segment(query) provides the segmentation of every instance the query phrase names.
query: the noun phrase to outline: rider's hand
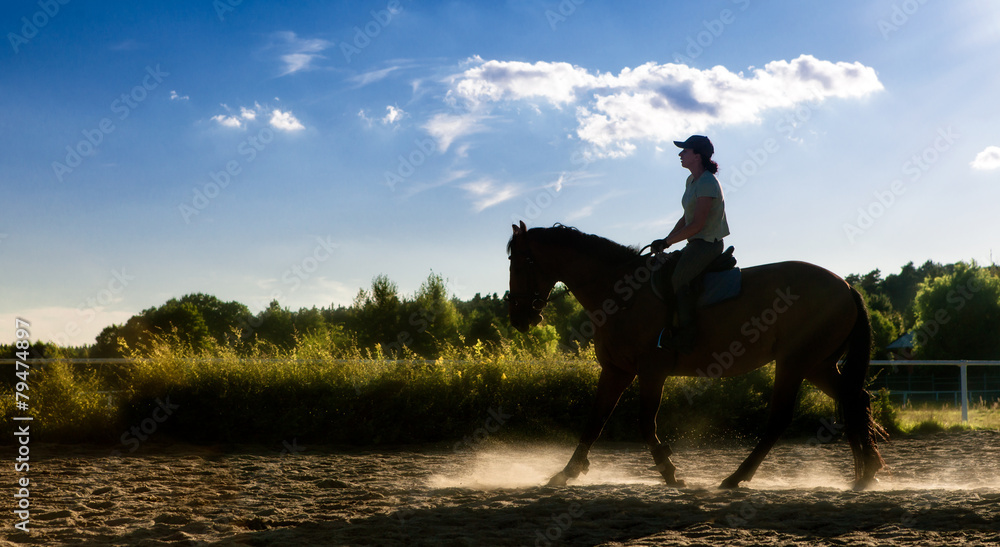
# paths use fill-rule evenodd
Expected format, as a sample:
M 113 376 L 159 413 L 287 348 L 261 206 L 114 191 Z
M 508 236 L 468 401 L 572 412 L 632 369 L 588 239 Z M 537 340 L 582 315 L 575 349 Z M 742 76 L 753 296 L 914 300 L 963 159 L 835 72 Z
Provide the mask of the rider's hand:
M 662 252 L 670 246 L 667 244 L 665 239 L 657 239 L 650 244 L 651 251 L 654 253 L 658 253 Z

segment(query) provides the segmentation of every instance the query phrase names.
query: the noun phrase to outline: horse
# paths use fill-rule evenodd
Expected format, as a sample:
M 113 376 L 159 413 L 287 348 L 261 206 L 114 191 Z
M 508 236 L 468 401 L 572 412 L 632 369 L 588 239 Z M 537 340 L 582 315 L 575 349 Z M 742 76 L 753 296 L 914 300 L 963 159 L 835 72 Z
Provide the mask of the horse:
M 596 357 L 601 367 L 596 398 L 575 450 L 566 466 L 549 480 L 549 486 L 563 486 L 589 469 L 588 454 L 627 386 L 639 378 L 639 429 L 659 472 L 668 486 L 685 487 L 684 481 L 677 479 L 669 445 L 658 440 L 655 422 L 667 376 L 736 376 L 775 362 L 775 378 L 766 425 L 758 443 L 738 468 L 719 485 L 729 490 L 751 480 L 760 464 L 790 423 L 801 382 L 807 380 L 836 401 L 854 460 L 854 489 L 862 490 L 877 482 L 875 474 L 886 465 L 878 449 L 878 440 L 887 438 L 886 432 L 872 417 L 870 396 L 865 387 L 872 345 L 871 320 L 862 296 L 841 277 L 814 264 L 792 261 L 743 268 L 741 293 L 735 298 L 696 310 L 696 346 L 687 354 L 657 348 L 657 338 L 668 317 L 665 302 L 654 296 L 649 279 L 661 263 L 655 255 L 642 255 L 638 249 L 558 224 L 549 228 L 528 228 L 521 220 L 507 246 L 510 268 L 508 311 L 511 325 L 523 333 L 539 323 L 553 287 L 561 281 L 589 314 Z

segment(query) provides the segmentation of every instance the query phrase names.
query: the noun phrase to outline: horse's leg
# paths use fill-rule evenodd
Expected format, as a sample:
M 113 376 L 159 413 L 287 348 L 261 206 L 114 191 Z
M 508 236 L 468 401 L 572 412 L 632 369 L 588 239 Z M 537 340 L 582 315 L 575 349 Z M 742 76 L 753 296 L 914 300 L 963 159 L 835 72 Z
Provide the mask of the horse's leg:
M 741 482 L 751 480 L 758 467 L 791 421 L 797 394 L 803 380 L 801 370 L 793 368 L 798 362 L 793 360 L 779 360 L 776 364 L 775 381 L 770 406 L 768 419 L 764 434 L 754 449 L 734 473 L 722 482 L 720 488 L 737 488 Z
M 875 424 L 870 412 L 870 398 L 863 388 L 846 389 L 843 385 L 842 375 L 836 368 L 837 359 L 833 358 L 829 366 L 807 376 L 808 380 L 818 388 L 837 402 L 841 409 L 847 433 L 846 437 L 851 448 L 855 465 L 855 476 L 854 489 L 861 490 L 877 482 L 874 475 L 886 465 L 877 448 L 876 436 L 881 432 L 881 428 Z
M 669 458 L 672 452 L 668 445 L 660 442 L 656 434 L 656 416 L 661 403 L 663 385 L 667 375 L 661 366 L 652 365 L 647 369 L 640 369 L 639 379 L 640 383 L 640 430 L 644 440 L 652 455 L 657 468 L 668 485 L 675 487 L 685 487 L 684 481 L 675 478 L 676 468 Z
M 604 366 L 599 377 L 596 402 L 593 406 L 579 444 L 565 468 L 550 479 L 548 486 L 564 486 L 568 480 L 577 478 L 582 473 L 586 474 L 590 466 L 587 456 L 592 445 L 596 442 L 622 394 L 634 379 L 636 375 L 608 366 Z
M 878 482 L 874 475 L 884 467 L 885 463 L 878 450 L 876 437 L 880 435 L 885 437 L 885 431 L 875 422 L 871 412 L 871 401 L 869 393 L 862 387 L 851 388 L 846 386 L 841 394 L 841 405 L 843 409 L 846 430 L 846 434 L 855 456 L 855 481 L 853 485 L 853 490 L 863 490 Z

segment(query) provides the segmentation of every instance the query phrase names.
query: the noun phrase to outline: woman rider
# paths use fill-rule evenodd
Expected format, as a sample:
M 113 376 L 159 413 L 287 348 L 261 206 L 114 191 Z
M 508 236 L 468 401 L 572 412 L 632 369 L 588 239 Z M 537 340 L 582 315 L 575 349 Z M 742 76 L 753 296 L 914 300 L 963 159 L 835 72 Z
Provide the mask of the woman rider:
M 676 314 L 660 334 L 658 347 L 687 353 L 693 347 L 695 335 L 694 318 L 696 299 L 690 285 L 692 280 L 706 268 L 711 261 L 722 254 L 724 247 L 722 239 L 730 234 L 726 216 L 723 192 L 716 176 L 718 164 L 711 160 L 715 148 L 706 136 L 694 135 L 683 141 L 674 141 L 675 145 L 682 149 L 679 155 L 682 167 L 690 171 L 682 199 L 683 214 L 667 237 L 651 243 L 652 252 L 659 252 L 676 243 L 687 240 L 687 244 L 682 251 L 672 277 L 672 287 L 676 296 Z

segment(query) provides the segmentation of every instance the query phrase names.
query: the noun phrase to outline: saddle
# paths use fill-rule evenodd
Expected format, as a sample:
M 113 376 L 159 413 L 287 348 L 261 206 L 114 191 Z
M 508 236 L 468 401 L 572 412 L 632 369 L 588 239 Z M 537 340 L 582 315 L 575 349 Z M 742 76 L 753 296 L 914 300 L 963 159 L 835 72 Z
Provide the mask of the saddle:
M 697 307 L 705 307 L 737 297 L 741 290 L 741 270 L 736 266 L 737 261 L 734 255 L 734 247 L 730 246 L 720 255 L 713 260 L 691 283 L 691 288 L 698 297 Z M 671 280 L 676 265 L 680 257 L 681 251 L 674 251 L 661 259 L 661 265 L 652 276 L 652 287 L 654 294 L 663 301 L 669 303 L 673 302 L 675 296 L 673 292 Z

